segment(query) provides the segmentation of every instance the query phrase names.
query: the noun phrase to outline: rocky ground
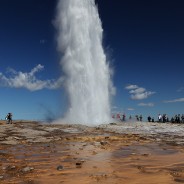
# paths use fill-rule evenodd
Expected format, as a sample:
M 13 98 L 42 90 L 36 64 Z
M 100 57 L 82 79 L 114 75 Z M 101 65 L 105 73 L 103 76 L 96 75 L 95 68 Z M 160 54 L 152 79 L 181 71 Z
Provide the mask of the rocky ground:
M 24 121 L 18 121 L 11 124 L 7 124 L 1 120 L 0 125 L 0 183 L 5 184 L 51 184 L 49 183 L 58 184 L 62 183 L 71 184 L 77 184 L 110 183 L 117 184 L 121 183 L 134 184 L 140 184 L 144 183 L 151 184 L 163 184 L 184 183 L 184 145 L 183 141 L 184 135 L 181 131 L 184 129 L 183 125 L 178 125 L 151 123 L 112 123 L 108 125 L 102 125 L 95 127 L 91 127 L 80 125 L 43 124 L 43 123 Z

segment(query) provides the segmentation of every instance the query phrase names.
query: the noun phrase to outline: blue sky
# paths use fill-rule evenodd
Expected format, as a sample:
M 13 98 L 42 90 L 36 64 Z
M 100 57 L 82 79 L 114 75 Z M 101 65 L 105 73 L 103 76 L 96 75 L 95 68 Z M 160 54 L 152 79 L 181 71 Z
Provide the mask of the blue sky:
M 109 60 L 114 71 L 113 82 L 116 89 L 116 94 L 112 101 L 112 112 L 124 112 L 128 115 L 143 114 L 144 118 L 150 115 L 156 118 L 159 113 L 167 113 L 170 117 L 175 114 L 184 113 L 184 82 L 183 78 L 184 58 L 184 2 L 180 1 L 149 1 L 145 0 L 139 1 L 134 0 L 130 1 L 119 0 L 113 1 L 109 1 L 97 0 L 98 8 L 104 31 L 104 47 L 108 56 Z M 8 112 L 12 112 L 14 119 L 44 119 L 61 116 L 66 109 L 66 95 L 62 87 L 58 88 L 62 81 L 61 68 L 59 64 L 59 56 L 57 52 L 56 33 L 53 23 L 55 16 L 55 9 L 57 2 L 54 0 L 0 0 L 0 20 L 1 24 L 0 35 L 0 94 L 1 100 L 0 115 L 0 119 L 4 119 Z

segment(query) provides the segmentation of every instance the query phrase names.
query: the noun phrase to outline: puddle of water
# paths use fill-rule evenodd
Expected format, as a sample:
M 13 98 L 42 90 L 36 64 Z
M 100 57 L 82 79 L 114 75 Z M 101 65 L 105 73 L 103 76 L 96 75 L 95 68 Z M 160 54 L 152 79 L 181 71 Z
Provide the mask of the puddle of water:
M 173 149 L 170 147 L 169 146 L 167 147 L 163 146 L 165 147 L 158 146 L 160 145 L 155 143 L 153 144 L 138 145 L 134 145 L 128 146 L 123 147 L 117 151 L 113 154 L 115 158 L 116 156 L 117 158 L 122 157 L 127 157 L 131 155 L 141 155 L 145 156 L 152 155 L 164 155 L 175 154 L 179 151 L 175 149 Z

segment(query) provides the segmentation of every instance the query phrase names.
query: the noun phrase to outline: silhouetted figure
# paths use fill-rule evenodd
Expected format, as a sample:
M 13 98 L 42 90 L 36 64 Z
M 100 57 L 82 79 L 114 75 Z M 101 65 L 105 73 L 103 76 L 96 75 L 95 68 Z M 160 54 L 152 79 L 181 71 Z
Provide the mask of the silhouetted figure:
M 126 115 L 124 113 L 123 116 L 122 120 L 125 121 Z
M 178 116 L 178 123 L 181 123 L 181 118 L 179 113 Z
M 139 118 L 137 114 L 136 116 L 135 116 L 137 121 L 139 121 Z
M 175 123 L 175 120 L 172 116 L 171 121 L 173 123 Z
M 148 122 L 151 122 L 151 117 L 149 115 L 147 119 L 148 119 Z
M 184 114 L 182 114 L 181 119 L 182 123 L 184 123 Z
M 139 118 L 140 121 L 142 121 L 142 115 L 140 115 Z
M 166 121 L 166 114 L 163 114 L 162 119 L 163 119 L 163 123 L 167 122 Z
M 8 113 L 6 117 L 7 123 L 7 124 L 12 123 L 12 113 Z
M 178 123 L 180 122 L 180 117 L 177 115 L 175 115 L 175 122 Z

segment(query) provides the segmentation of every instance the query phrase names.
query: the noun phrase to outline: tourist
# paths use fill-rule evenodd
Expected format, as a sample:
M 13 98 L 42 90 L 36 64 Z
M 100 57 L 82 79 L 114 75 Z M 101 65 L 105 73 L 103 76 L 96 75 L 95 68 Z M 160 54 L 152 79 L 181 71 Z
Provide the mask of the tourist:
M 163 114 L 162 119 L 164 124 L 166 121 L 166 114 Z
M 117 119 L 120 119 L 120 115 L 119 112 L 116 116 Z
M 162 115 L 160 113 L 158 116 L 158 121 L 161 122 L 162 120 Z
M 137 121 L 139 121 L 139 116 L 138 115 L 134 116 L 136 117 Z
M 182 123 L 184 123 L 184 114 L 182 114 L 181 119 Z
M 127 115 L 123 114 L 122 121 L 125 121 L 126 116 Z
M 151 117 L 149 115 L 147 119 L 148 119 L 148 122 L 151 122 Z
M 175 123 L 175 120 L 172 116 L 171 121 L 171 123 Z
M 179 113 L 178 116 L 178 123 L 181 123 L 181 118 Z
M 12 113 L 8 113 L 6 117 L 7 123 L 7 124 L 12 123 Z
M 142 115 L 140 115 L 139 118 L 140 121 L 142 121 Z

